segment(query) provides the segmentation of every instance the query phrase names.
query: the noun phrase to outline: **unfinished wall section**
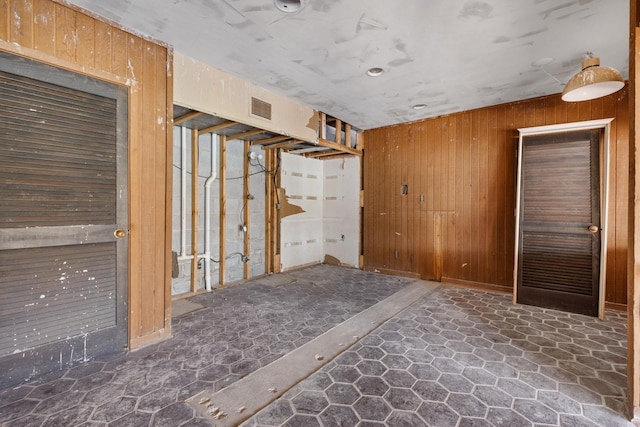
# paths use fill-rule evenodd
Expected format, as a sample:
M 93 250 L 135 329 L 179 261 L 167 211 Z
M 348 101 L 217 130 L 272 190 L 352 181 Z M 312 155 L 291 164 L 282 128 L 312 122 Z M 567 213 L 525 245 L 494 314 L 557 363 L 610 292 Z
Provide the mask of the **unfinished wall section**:
M 322 262 L 323 258 L 323 168 L 322 161 L 289 154 L 282 152 L 281 175 L 281 186 L 285 191 L 280 195 L 281 217 L 281 262 L 283 271 L 296 267 Z
M 249 160 L 245 154 L 245 140 L 226 141 L 225 158 L 221 157 L 221 137 L 212 133 L 199 135 L 197 155 L 198 168 L 197 205 L 192 206 L 192 130 L 175 125 L 174 132 L 172 251 L 177 262 L 177 270 L 172 281 L 172 296 L 205 290 L 206 263 L 205 258 L 210 257 L 209 272 L 212 288 L 220 286 L 220 221 L 221 209 L 220 190 L 221 168 L 223 162 L 226 171 L 225 180 L 226 185 L 224 234 L 225 250 L 225 271 L 223 283 L 237 282 L 245 278 L 245 262 L 250 265 L 249 278 L 265 274 L 264 252 L 265 232 L 264 210 L 266 173 L 264 167 L 256 161 Z M 195 207 L 198 214 L 196 233 L 197 234 L 198 264 L 193 288 L 191 275 L 193 223 L 192 212 Z M 249 162 L 248 177 L 250 198 L 245 196 L 245 162 Z M 206 252 L 205 236 L 208 232 L 210 241 L 208 256 Z M 253 147 L 252 150 L 263 155 L 262 147 Z M 245 209 L 250 213 L 249 222 L 245 221 Z M 249 235 L 248 247 L 245 248 L 245 234 Z M 207 212 L 207 197 L 209 208 Z
M 323 242 L 324 262 L 354 267 L 358 267 L 359 263 L 360 237 L 360 164 L 361 158 L 357 156 L 326 160 L 322 161 L 323 171 Z

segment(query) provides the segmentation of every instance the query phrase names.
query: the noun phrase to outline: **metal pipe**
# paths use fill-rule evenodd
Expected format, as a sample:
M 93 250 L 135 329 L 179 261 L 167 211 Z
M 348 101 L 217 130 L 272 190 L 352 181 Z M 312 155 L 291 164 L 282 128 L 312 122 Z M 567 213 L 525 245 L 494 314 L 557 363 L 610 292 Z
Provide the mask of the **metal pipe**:
M 192 259 L 194 256 L 187 255 L 186 232 L 186 220 L 187 222 L 186 212 L 187 172 L 187 148 L 185 143 L 187 136 L 187 129 L 185 126 L 181 126 L 181 136 L 180 140 L 181 150 L 181 201 L 180 199 L 181 206 L 180 243 L 181 246 L 179 259 Z
M 205 288 L 208 293 L 212 290 L 211 281 L 211 273 L 210 269 L 211 265 L 211 199 L 210 189 L 212 184 L 217 177 L 217 143 L 219 140 L 219 134 L 211 133 L 211 165 L 210 174 L 205 183 L 205 203 L 204 214 L 205 218 L 204 233 L 204 255 L 205 277 Z

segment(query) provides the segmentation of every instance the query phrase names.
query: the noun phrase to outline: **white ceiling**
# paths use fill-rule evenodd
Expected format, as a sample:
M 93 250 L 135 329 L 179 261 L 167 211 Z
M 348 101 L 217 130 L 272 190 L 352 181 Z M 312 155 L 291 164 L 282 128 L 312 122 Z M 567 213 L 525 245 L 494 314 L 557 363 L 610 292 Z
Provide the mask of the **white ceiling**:
M 70 0 L 75 4 L 119 23 L 125 27 L 170 44 L 179 52 L 345 121 L 362 130 L 560 92 L 563 84 L 578 70 L 586 52 L 592 52 L 601 59 L 601 64 L 614 67 L 628 77 L 629 0 L 302 0 L 304 8 L 293 14 L 277 10 L 272 0 Z M 367 77 L 366 71 L 372 67 L 381 67 L 386 72 L 378 78 Z M 551 57 L 551 62 L 541 68 L 536 62 Z M 420 103 L 428 104 L 423 110 L 413 110 L 411 106 Z

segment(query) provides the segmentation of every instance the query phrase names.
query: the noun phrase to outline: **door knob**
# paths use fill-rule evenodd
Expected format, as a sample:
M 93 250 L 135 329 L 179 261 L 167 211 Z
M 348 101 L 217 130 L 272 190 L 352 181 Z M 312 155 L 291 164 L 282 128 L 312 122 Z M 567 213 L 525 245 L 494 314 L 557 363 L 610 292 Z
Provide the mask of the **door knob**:
M 114 232 L 114 236 L 119 239 L 122 238 L 126 237 L 127 233 L 127 231 L 123 229 L 116 229 Z
M 595 225 L 592 225 L 588 227 L 588 229 L 591 233 L 595 233 L 599 231 L 599 227 Z

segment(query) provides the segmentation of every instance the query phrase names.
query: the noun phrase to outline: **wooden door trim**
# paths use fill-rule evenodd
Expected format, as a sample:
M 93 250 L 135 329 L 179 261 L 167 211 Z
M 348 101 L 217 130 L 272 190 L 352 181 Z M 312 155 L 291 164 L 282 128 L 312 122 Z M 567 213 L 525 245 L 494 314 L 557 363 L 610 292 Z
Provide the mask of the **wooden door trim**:
M 600 165 L 601 189 L 600 203 L 602 232 L 601 237 L 600 264 L 598 314 L 599 318 L 604 319 L 606 274 L 606 255 L 608 227 L 608 215 L 609 205 L 608 201 L 609 189 L 609 155 L 610 125 L 614 118 L 603 119 L 525 128 L 518 128 L 519 133 L 517 154 L 516 194 L 515 223 L 515 240 L 513 282 L 513 303 L 516 304 L 517 300 L 518 266 L 521 204 L 522 178 L 522 154 L 524 137 L 538 135 L 571 132 L 585 130 L 603 129 L 603 137 L 601 143 L 602 160 Z

